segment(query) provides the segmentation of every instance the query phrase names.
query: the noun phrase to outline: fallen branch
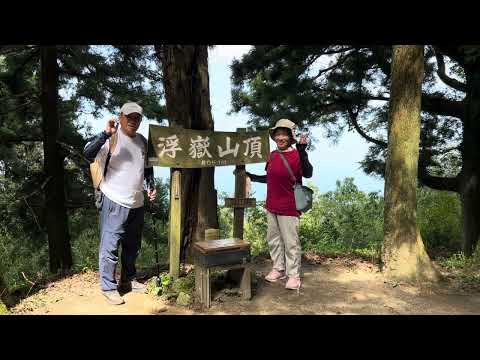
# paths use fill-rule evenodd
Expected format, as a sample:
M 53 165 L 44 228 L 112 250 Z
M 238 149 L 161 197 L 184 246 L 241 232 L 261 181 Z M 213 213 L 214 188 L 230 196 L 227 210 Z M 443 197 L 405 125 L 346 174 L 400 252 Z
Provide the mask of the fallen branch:
M 57 144 L 58 144 L 72 155 L 83 161 L 86 165 L 89 165 L 91 163 L 85 156 L 72 146 L 63 142 L 57 140 Z
M 35 213 L 33 209 L 28 202 L 26 198 L 24 198 L 24 201 L 27 206 L 31 212 L 35 221 L 36 224 L 40 232 L 44 232 L 43 231 L 40 225 Z
M 21 272 L 21 273 L 25 280 L 31 284 L 32 285 L 27 293 L 26 297 L 29 297 L 27 296 L 31 293 L 29 292 L 33 289 L 32 288 L 37 284 L 31 281 L 25 276 L 24 272 Z

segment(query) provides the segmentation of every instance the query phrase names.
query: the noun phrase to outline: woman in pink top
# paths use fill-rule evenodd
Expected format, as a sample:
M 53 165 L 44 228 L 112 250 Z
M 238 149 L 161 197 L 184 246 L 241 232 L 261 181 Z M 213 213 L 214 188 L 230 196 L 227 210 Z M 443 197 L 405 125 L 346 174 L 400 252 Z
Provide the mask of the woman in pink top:
M 294 123 L 286 119 L 280 119 L 270 131 L 270 135 L 277 145 L 277 150 L 272 151 L 266 166 L 266 175 L 261 176 L 252 174 L 247 172 L 247 176 L 253 181 L 267 183 L 267 194 L 266 205 L 268 226 L 267 233 L 267 242 L 269 246 L 270 255 L 273 261 L 273 268 L 265 278 L 268 282 L 274 282 L 288 278 L 285 288 L 299 290 L 301 283 L 300 275 L 301 249 L 298 233 L 300 212 L 296 208 L 293 188 L 295 183 L 282 158 L 282 154 L 290 166 L 297 182 L 301 183 L 302 177 L 311 178 L 313 170 L 306 152 L 307 142 L 303 135 L 295 148 L 291 147 L 296 141 L 293 136 Z

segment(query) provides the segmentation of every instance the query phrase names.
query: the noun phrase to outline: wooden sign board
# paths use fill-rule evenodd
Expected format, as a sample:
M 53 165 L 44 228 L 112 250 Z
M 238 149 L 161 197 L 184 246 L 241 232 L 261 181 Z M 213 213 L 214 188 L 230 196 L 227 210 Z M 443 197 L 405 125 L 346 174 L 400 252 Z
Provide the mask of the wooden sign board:
M 149 166 L 158 166 L 178 168 L 195 168 L 236 165 L 241 165 L 266 162 L 269 154 L 269 136 L 268 131 L 250 132 L 217 132 L 205 130 L 197 130 L 149 125 L 149 141 L 148 160 Z
M 252 208 L 256 206 L 256 199 L 254 198 L 225 198 L 225 207 L 234 208 Z

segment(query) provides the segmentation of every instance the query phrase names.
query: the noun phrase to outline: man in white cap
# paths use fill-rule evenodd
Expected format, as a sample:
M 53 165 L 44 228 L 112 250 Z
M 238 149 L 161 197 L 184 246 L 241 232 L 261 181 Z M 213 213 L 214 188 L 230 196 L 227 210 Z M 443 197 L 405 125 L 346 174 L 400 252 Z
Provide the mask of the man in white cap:
M 84 156 L 92 162 L 98 158 L 104 170 L 99 188 L 101 192 L 100 211 L 100 234 L 101 240 L 99 252 L 99 267 L 102 293 L 110 304 L 119 305 L 125 303 L 118 290 L 144 293 L 147 287 L 136 280 L 136 273 L 135 262 L 140 250 L 144 218 L 144 180 L 147 185 L 147 191 L 150 201 L 154 201 L 156 192 L 152 167 L 146 167 L 147 147 L 147 139 L 137 132 L 143 116 L 143 108 L 136 103 L 128 102 L 123 105 L 120 110 L 119 125 L 116 119 L 109 120 L 104 131 L 96 136 L 85 146 Z M 122 244 L 121 264 L 122 268 L 120 284 L 118 286 L 115 277 L 119 244 Z
M 273 261 L 273 268 L 265 278 L 268 282 L 274 282 L 288 278 L 284 288 L 299 291 L 301 284 L 301 250 L 298 232 L 300 211 L 297 211 L 293 187 L 296 182 L 301 183 L 302 177 L 311 178 L 313 170 L 306 152 L 307 142 L 306 138 L 302 136 L 294 149 L 292 145 L 297 142 L 292 134 L 296 124 L 287 119 L 280 119 L 270 131 L 270 135 L 277 145 L 277 150 L 272 151 L 265 168 L 267 174 L 262 176 L 252 174 L 247 172 L 247 176 L 254 182 L 267 183 L 267 192 L 266 205 L 268 226 L 267 231 L 267 241 L 271 257 Z M 287 167 L 287 162 L 292 174 Z

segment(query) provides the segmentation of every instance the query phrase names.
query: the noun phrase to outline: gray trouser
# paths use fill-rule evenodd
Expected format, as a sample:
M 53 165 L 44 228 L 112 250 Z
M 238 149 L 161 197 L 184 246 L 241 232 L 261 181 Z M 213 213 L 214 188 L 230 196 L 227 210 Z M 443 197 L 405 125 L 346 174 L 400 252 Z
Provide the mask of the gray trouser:
M 267 234 L 267 240 L 270 252 L 270 255 L 273 261 L 273 268 L 280 271 L 286 271 L 287 277 L 300 277 L 301 255 L 301 248 L 298 234 L 299 226 L 299 218 L 292 216 L 283 216 L 273 214 L 267 211 L 267 221 L 268 225 Z
M 101 289 L 105 291 L 113 290 L 117 290 L 117 283 L 115 277 L 116 267 L 118 260 L 118 252 L 119 244 L 122 244 L 121 261 L 122 270 L 121 271 L 122 281 L 130 281 L 136 278 L 136 272 L 135 263 L 141 247 L 142 232 L 144 221 L 144 207 L 132 209 L 121 206 L 103 195 L 102 205 L 100 215 L 100 232 L 101 240 L 99 254 L 99 266 L 101 285 Z

